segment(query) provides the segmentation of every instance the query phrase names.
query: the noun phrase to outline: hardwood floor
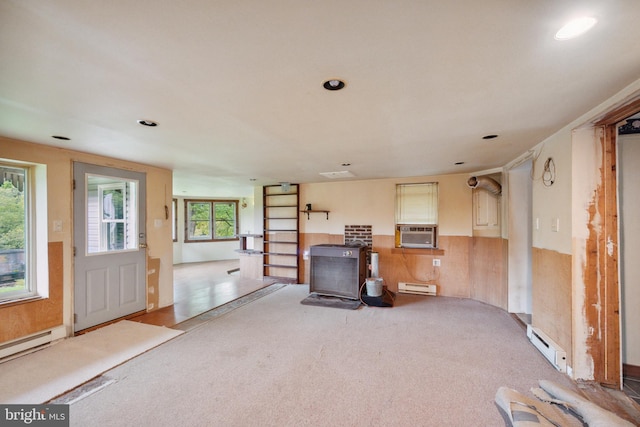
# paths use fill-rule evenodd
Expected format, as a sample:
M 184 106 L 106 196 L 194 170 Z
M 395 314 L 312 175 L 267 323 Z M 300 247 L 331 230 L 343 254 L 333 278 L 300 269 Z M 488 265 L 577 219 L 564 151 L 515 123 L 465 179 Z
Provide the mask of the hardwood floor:
M 217 261 L 174 265 L 174 304 L 157 310 L 134 317 L 128 320 L 160 326 L 172 327 L 217 307 L 221 306 L 250 293 L 274 283 L 274 279 L 257 280 L 247 279 L 239 277 L 239 261 L 234 259 L 229 261 Z M 230 275 L 227 271 L 234 271 Z

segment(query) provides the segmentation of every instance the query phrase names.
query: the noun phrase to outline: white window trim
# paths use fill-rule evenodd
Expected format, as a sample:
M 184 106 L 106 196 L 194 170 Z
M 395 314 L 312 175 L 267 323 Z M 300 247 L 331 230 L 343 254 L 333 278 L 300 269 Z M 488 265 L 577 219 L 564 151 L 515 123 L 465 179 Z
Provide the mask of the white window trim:
M 26 266 L 25 271 L 25 277 L 28 281 L 27 286 L 28 291 L 16 295 L 0 302 L 0 304 L 13 303 L 28 299 L 49 297 L 48 235 L 47 165 L 37 164 L 6 159 L 2 159 L 2 163 L 12 166 L 26 169 L 27 197 L 25 201 L 26 218 L 27 224 L 25 251 Z

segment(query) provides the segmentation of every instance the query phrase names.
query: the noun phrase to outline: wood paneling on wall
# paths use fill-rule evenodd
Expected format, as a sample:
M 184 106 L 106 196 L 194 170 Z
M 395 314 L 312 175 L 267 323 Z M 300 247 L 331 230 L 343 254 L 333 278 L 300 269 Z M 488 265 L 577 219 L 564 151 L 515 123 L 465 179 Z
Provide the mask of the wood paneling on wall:
M 419 254 L 417 250 L 403 251 L 395 248 L 395 236 L 373 235 L 373 250 L 379 254 L 379 273 L 389 290 L 396 292 L 398 288 L 398 281 L 425 283 L 435 283 L 438 287 L 438 295 L 466 298 L 470 297 L 469 278 L 470 237 L 460 236 L 440 236 L 440 251 L 434 251 L 425 250 L 423 254 Z M 319 244 L 343 244 L 343 235 L 338 235 L 315 233 L 302 233 L 300 237 L 301 245 L 301 252 L 308 251 L 311 246 Z M 309 283 L 309 260 L 300 259 L 300 265 L 304 273 L 305 283 Z M 441 267 L 433 267 L 434 258 L 440 259 Z
M 304 252 L 309 253 L 311 246 L 322 244 L 344 244 L 344 236 L 340 234 L 341 235 L 322 233 L 299 233 L 299 245 L 300 249 L 299 260 L 299 277 L 303 279 L 303 283 L 310 284 L 310 260 L 304 260 Z
M 63 324 L 63 242 L 49 242 L 48 247 L 49 279 L 49 297 L 29 302 L 9 304 L 4 307 L 0 308 L 0 343 L 6 342 L 59 326 Z
M 572 288 L 571 255 L 534 247 L 532 251 L 532 309 L 533 315 L 531 324 L 544 332 L 567 352 L 567 359 L 570 364 L 572 360 L 572 305 L 571 292 Z
M 472 237 L 472 255 L 470 260 L 471 298 L 507 310 L 508 308 L 507 260 L 508 252 L 508 241 L 502 238 L 488 237 Z

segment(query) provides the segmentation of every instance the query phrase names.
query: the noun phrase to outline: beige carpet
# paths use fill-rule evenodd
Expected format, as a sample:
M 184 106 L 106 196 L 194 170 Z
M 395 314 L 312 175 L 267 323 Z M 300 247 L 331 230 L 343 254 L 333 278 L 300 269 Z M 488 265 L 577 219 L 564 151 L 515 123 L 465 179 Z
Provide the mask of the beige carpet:
M 524 330 L 504 311 L 472 300 L 452 298 L 399 295 L 393 308 L 364 307 L 354 310 L 309 306 L 299 303 L 309 294 L 308 286 L 290 285 L 205 323 L 175 339 L 104 374 L 114 382 L 98 391 L 70 405 L 71 426 L 103 425 L 116 426 L 351 426 L 496 426 L 505 425 L 493 399 L 500 385 L 526 392 L 543 378 L 571 387 L 572 381 L 552 367 L 528 341 Z
M 37 404 L 44 403 L 86 382 L 112 368 L 183 333 L 172 329 L 129 321 L 122 321 L 76 337 L 65 339 L 41 350 L 0 364 L 0 404 Z

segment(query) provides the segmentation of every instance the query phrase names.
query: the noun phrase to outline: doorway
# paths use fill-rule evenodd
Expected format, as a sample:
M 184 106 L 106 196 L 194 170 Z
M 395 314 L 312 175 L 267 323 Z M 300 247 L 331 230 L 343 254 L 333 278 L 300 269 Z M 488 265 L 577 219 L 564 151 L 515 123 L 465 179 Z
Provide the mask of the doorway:
M 637 278 L 640 277 L 640 266 L 636 261 L 637 255 L 640 251 L 640 223 L 637 219 L 640 212 L 640 197 L 638 197 L 638 188 L 640 184 L 640 172 L 637 167 L 640 157 L 640 114 L 636 114 L 623 122 L 618 127 L 617 145 L 618 165 L 619 235 L 619 255 L 621 319 L 621 355 L 624 375 L 640 379 L 640 334 L 637 327 L 640 322 L 640 313 L 637 309 L 640 305 L 640 283 Z
M 532 159 L 530 158 L 508 171 L 508 188 L 509 194 L 508 211 L 508 234 L 509 238 L 508 255 L 508 312 L 513 313 L 525 324 L 531 324 L 532 320 L 532 184 L 531 176 L 532 168 Z
M 146 222 L 146 174 L 77 162 L 74 166 L 74 328 L 76 332 L 144 310 L 146 306 Z

